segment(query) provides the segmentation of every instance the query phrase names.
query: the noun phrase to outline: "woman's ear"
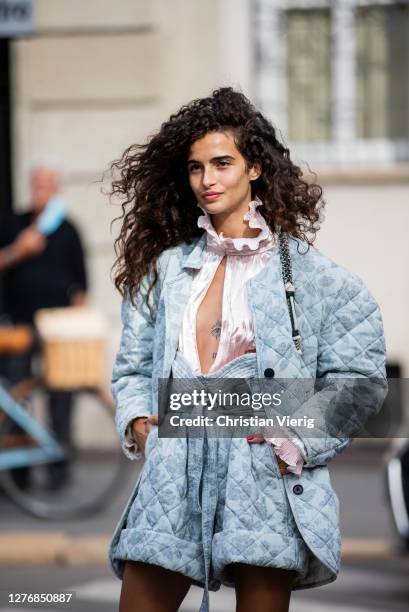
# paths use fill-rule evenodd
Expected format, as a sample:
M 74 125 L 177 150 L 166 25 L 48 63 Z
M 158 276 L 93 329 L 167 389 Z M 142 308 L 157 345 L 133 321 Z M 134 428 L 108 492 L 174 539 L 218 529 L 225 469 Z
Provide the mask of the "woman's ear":
M 249 172 L 249 177 L 250 181 L 252 181 L 257 180 L 260 176 L 262 171 L 261 168 L 261 164 L 258 162 L 256 162 L 250 167 Z

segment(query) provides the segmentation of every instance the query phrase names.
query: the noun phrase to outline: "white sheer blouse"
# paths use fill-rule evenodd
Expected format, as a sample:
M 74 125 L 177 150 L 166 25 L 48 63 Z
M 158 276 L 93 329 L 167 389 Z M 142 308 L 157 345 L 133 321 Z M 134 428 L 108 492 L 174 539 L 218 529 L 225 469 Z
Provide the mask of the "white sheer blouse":
M 274 248 L 278 248 L 276 236 L 273 235 L 264 218 L 256 208 L 264 204 L 257 196 L 249 205 L 249 209 L 243 218 L 251 228 L 260 229 L 259 235 L 252 238 L 231 238 L 218 235 L 212 224 L 210 215 L 198 204 L 204 214 L 198 218 L 198 226 L 206 231 L 207 237 L 202 267 L 197 271 L 193 279 L 190 296 L 186 307 L 178 341 L 178 349 L 196 374 L 200 373 L 201 369 L 196 340 L 196 317 L 199 306 L 203 299 L 221 261 L 226 256 L 226 264 L 223 289 L 221 330 L 217 354 L 209 372 L 213 373 L 233 359 L 247 352 L 255 352 L 254 329 L 246 291 L 246 282 L 255 275 L 265 266 L 271 255 Z M 300 475 L 306 457 L 305 448 L 300 438 L 265 438 L 273 447 L 276 454 L 288 464 L 288 471 Z M 128 448 L 139 456 L 137 445 L 132 437 L 131 422 L 126 429 L 126 441 Z
M 278 248 L 276 236 L 273 235 L 264 218 L 257 209 L 263 203 L 257 196 L 249 205 L 249 210 L 242 218 L 248 222 L 249 227 L 259 229 L 259 234 L 252 238 L 230 238 L 216 232 L 207 211 L 198 204 L 204 214 L 198 218 L 198 225 L 208 233 L 202 266 L 197 272 L 193 280 L 190 297 L 185 312 L 179 336 L 178 349 L 189 363 L 195 373 L 200 373 L 201 369 L 196 340 L 196 318 L 198 309 L 224 256 L 227 258 L 225 272 L 222 302 L 221 330 L 217 354 L 208 372 L 214 373 L 230 361 L 247 352 L 255 352 L 254 329 L 246 289 L 246 282 L 255 275 L 265 266 L 271 256 L 273 248 Z M 305 457 L 305 448 L 300 438 L 265 438 L 273 446 L 276 454 L 289 465 L 288 470 L 297 475 L 301 473 Z
M 244 217 L 250 227 L 260 229 L 259 236 L 252 238 L 228 238 L 217 234 L 207 212 L 200 206 L 205 215 L 198 218 L 198 226 L 206 230 L 207 238 L 202 267 L 198 270 L 193 280 L 190 298 L 186 308 L 179 338 L 178 349 L 189 363 L 195 373 L 200 373 L 200 363 L 196 343 L 196 317 L 198 309 L 224 256 L 227 257 L 223 289 L 221 329 L 217 355 L 208 372 L 215 372 L 231 360 L 247 352 L 255 351 L 253 324 L 246 293 L 246 282 L 260 271 L 269 259 L 273 248 L 276 244 L 276 239 L 271 232 L 264 219 L 255 208 L 261 204 L 261 200 L 253 200 L 249 206 L 249 210 Z

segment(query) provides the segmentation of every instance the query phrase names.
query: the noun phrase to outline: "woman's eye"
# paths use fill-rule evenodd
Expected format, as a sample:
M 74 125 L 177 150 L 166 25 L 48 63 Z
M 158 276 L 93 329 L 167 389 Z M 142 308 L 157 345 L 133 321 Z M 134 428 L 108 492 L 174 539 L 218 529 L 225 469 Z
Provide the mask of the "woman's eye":
M 196 164 L 193 164 L 188 167 L 189 173 L 192 173 L 197 171 L 200 170 L 200 166 Z
M 219 160 L 218 165 L 222 167 L 226 167 L 230 165 L 230 162 L 226 161 L 220 161 Z

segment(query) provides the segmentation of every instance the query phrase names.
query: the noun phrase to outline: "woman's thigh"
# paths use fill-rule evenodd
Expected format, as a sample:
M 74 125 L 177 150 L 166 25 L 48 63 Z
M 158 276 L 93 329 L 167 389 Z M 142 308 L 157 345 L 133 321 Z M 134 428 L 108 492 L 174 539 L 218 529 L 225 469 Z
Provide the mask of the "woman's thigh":
M 288 612 L 292 587 L 292 585 L 297 575 L 297 571 L 278 568 L 253 566 L 241 563 L 233 563 L 229 567 L 235 586 L 237 605 L 236 612 L 251 612 L 255 610 L 262 612 Z
M 183 574 L 154 565 L 137 561 L 126 561 L 124 570 L 119 607 L 119 612 L 176 612 L 179 608 L 191 585 L 191 579 Z

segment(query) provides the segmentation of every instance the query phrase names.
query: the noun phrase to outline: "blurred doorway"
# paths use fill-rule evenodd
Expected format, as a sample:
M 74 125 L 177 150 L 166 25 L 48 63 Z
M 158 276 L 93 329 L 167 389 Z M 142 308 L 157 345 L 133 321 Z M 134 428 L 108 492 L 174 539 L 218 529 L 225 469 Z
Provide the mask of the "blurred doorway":
M 10 40 L 6 38 L 0 38 L 0 214 L 11 209 L 12 205 L 11 157 L 11 128 L 10 123 L 11 119 L 10 114 L 10 98 L 11 94 L 10 89 Z

